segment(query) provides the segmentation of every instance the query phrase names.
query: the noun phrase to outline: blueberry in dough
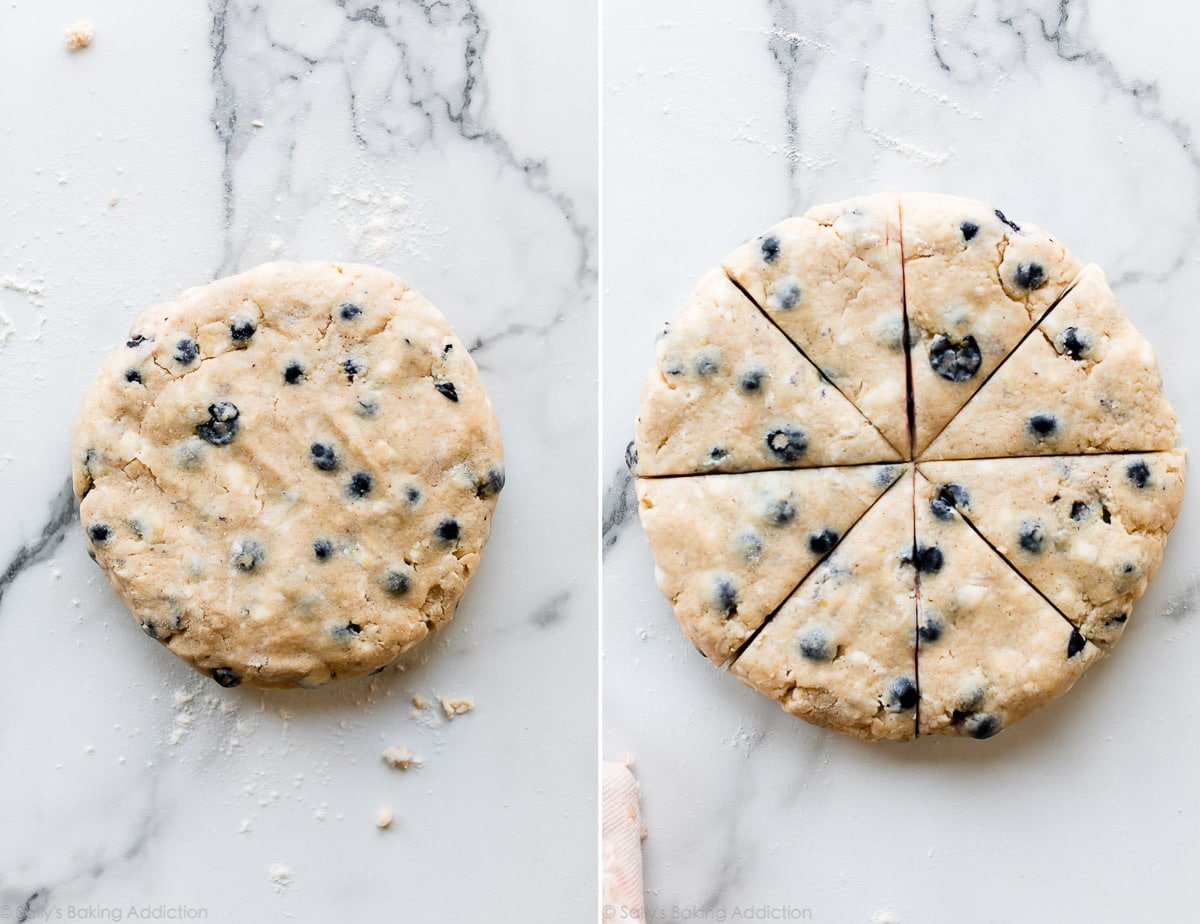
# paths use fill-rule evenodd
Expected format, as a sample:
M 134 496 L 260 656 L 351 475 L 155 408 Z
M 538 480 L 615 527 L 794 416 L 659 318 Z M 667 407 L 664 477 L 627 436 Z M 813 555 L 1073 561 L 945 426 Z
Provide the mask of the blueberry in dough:
M 100 543 L 104 542 L 110 538 L 111 531 L 107 524 L 101 523 L 93 523 L 87 528 L 87 533 L 92 542 L 96 543 Z
M 977 713 L 966 718 L 964 725 L 967 734 L 971 737 L 977 739 L 986 739 L 996 734 L 1002 727 L 1000 720 L 994 715 L 989 713 Z
M 185 366 L 190 364 L 195 361 L 199 354 L 199 348 L 195 341 L 190 338 L 182 338 L 176 342 L 176 351 L 173 358 L 180 364 Z
M 358 317 L 362 314 L 362 309 L 359 305 L 352 303 L 343 303 L 339 309 L 339 315 L 342 320 L 348 321 Z
M 238 540 L 231 545 L 231 561 L 239 570 L 247 572 L 255 570 L 266 558 L 265 550 L 260 543 L 253 540 Z
M 1069 659 L 1080 653 L 1084 649 L 1086 642 L 1085 638 L 1080 634 L 1078 630 L 1073 628 L 1068 642 L 1067 651 L 1067 658 Z
M 1041 286 L 1046 280 L 1045 268 L 1039 263 L 1035 262 L 1022 262 L 1017 265 L 1013 278 L 1016 284 L 1026 290 L 1032 290 Z
M 352 383 L 356 375 L 360 374 L 364 368 L 361 362 L 355 358 L 351 357 L 346 359 L 342 364 L 343 370 Z
M 966 488 L 958 484 L 952 483 L 940 486 L 937 495 L 930 500 L 930 509 L 935 518 L 944 521 L 949 521 L 953 519 L 953 510 L 958 507 L 969 507 L 969 493 Z
M 1090 513 L 1090 508 L 1085 502 L 1077 500 L 1073 502 L 1070 514 L 1071 520 L 1077 522 L 1086 518 Z
M 764 543 L 760 534 L 753 530 L 749 529 L 735 536 L 734 544 L 740 556 L 749 563 L 757 563 L 761 558 L 764 548 Z
M 310 445 L 310 456 L 315 467 L 323 471 L 332 471 L 338 468 L 340 461 L 333 446 L 327 443 L 315 442 Z
M 1019 225 L 1007 218 L 1001 210 L 995 208 L 994 213 L 999 220 L 1015 232 L 1020 232 L 1021 229 Z
M 300 363 L 293 361 L 288 363 L 284 370 L 283 376 L 284 380 L 287 384 L 297 384 L 305 375 L 304 369 Z
M 231 338 L 234 343 L 245 343 L 251 339 L 256 331 L 256 327 L 254 323 L 248 320 L 234 321 L 230 326 L 230 332 Z
M 441 521 L 436 528 L 434 533 L 437 538 L 444 542 L 452 542 L 457 541 L 460 535 L 460 526 L 456 519 L 452 518 L 446 518 Z
M 380 580 L 381 586 L 389 593 L 396 596 L 402 595 L 408 591 L 411 582 L 409 576 L 405 573 L 393 569 L 389 569 L 385 571 Z
M 413 506 L 419 502 L 422 496 L 419 488 L 409 485 L 404 492 L 404 497 L 407 504 Z
M 740 380 L 740 387 L 743 393 L 750 394 L 756 394 L 760 392 L 766 375 L 766 371 L 760 368 L 756 368 L 743 373 Z
M 769 524 L 776 526 L 785 526 L 793 522 L 797 514 L 796 508 L 789 500 L 779 500 L 769 506 L 766 512 L 766 519 Z
M 778 257 L 781 247 L 780 241 L 778 237 L 774 235 L 769 235 L 762 240 L 761 245 L 761 252 L 764 261 L 769 264 L 774 263 Z
M 1051 413 L 1038 413 L 1030 417 L 1027 422 L 1027 430 L 1038 439 L 1044 439 L 1055 435 L 1059 428 L 1059 420 Z
M 326 561 L 332 556 L 333 550 L 333 546 L 331 541 L 325 538 L 319 538 L 313 541 L 312 547 L 313 553 L 316 559 L 320 561 Z
M 731 617 L 736 613 L 738 602 L 737 588 L 729 578 L 723 577 L 715 581 L 713 589 L 713 602 L 716 609 L 727 617 Z
M 929 350 L 929 363 L 934 372 L 944 379 L 955 383 L 966 381 L 977 373 L 981 364 L 981 352 L 974 337 L 969 335 L 956 342 L 945 334 L 939 334 L 934 339 Z
M 709 462 L 719 462 L 726 458 L 729 454 L 729 451 L 722 447 L 713 447 L 709 453 Z
M 362 630 L 362 626 L 352 621 L 349 621 L 344 624 L 338 625 L 331 630 L 331 634 L 336 638 L 347 640 L 359 634 Z
M 832 640 L 827 629 L 822 626 L 809 626 L 799 633 L 796 640 L 796 648 L 802 656 L 810 660 L 821 661 L 830 660 L 834 654 Z
M 373 486 L 373 480 L 370 474 L 363 471 L 353 473 L 345 488 L 345 493 L 352 498 L 361 498 L 369 494 Z
M 773 289 L 773 296 L 780 310 L 789 311 L 798 306 L 802 298 L 802 290 L 796 282 L 788 280 L 780 283 Z
M 804 454 L 808 446 L 806 434 L 798 428 L 785 427 L 776 429 L 769 432 L 765 441 L 770 452 L 778 458 L 787 462 L 793 462 L 799 460 Z
M 912 562 L 919 573 L 937 574 L 944 565 L 944 556 L 938 545 L 926 546 L 918 544 L 915 550 Z
M 696 373 L 701 377 L 708 377 L 717 373 L 720 368 L 720 360 L 719 355 L 712 351 L 707 351 L 698 358 L 695 368 Z
M 138 370 L 131 368 L 124 373 L 124 378 L 127 383 L 134 383 L 141 384 L 143 380 L 141 375 Z
M 1126 468 L 1126 474 L 1130 481 L 1139 489 L 1145 488 L 1150 478 L 1150 471 L 1148 466 L 1144 460 L 1139 459 L 1129 464 Z
M 457 403 L 459 399 L 455 386 L 452 382 L 440 382 L 434 384 L 435 390 L 452 402 Z
M 819 533 L 811 534 L 808 538 L 808 546 L 810 551 L 814 554 L 823 555 L 829 552 L 837 543 L 839 539 L 838 533 L 832 529 L 826 528 Z
M 1021 549 L 1031 554 L 1039 554 L 1043 551 L 1045 538 L 1044 527 L 1040 521 L 1033 520 L 1022 522 L 1018 532 L 1018 543 Z
M 918 628 L 918 634 L 921 641 L 931 643 L 940 639 L 944 632 L 945 627 L 942 618 L 936 614 L 930 612 Z
M 237 434 L 239 426 L 239 419 L 240 413 L 236 405 L 225 401 L 211 404 L 208 409 L 210 419 L 197 425 L 194 430 L 200 438 L 213 445 L 225 445 L 231 442 Z
M 910 678 L 900 677 L 892 681 L 887 691 L 886 707 L 888 711 L 895 712 L 907 711 L 915 708 L 919 698 L 918 690 L 915 684 Z
M 126 347 L 132 349 L 141 345 L 146 339 L 143 335 L 137 334 L 139 335 L 132 335 L 131 338 L 126 341 Z
M 225 688 L 232 688 L 237 686 L 242 682 L 240 677 L 236 672 L 229 668 L 225 667 L 221 667 L 212 670 L 212 678 L 221 686 Z
M 979 226 L 974 222 L 968 220 L 962 222 L 960 226 L 960 230 L 963 235 L 964 241 L 969 242 L 976 236 L 979 230 Z
M 1064 329 L 1057 338 L 1057 344 L 1060 350 L 1074 360 L 1081 360 L 1087 355 L 1091 348 L 1091 342 L 1089 336 L 1080 332 L 1074 325 Z

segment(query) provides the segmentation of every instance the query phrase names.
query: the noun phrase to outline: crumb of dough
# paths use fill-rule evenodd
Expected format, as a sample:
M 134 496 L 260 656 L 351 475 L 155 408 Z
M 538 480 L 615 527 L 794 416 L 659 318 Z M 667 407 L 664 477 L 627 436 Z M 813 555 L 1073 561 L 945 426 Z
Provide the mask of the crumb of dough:
M 115 189 L 109 195 L 107 202 L 110 207 L 114 207 L 118 204 L 119 200 L 119 194 Z
M 387 808 L 381 808 L 376 815 L 376 827 L 382 830 L 390 828 L 394 819 L 393 812 Z
M 262 128 L 264 125 L 263 120 L 256 119 L 251 122 L 252 127 L 258 128 Z
M 95 36 L 95 28 L 92 22 L 88 20 L 79 20 L 67 29 L 65 35 L 65 44 L 69 50 L 76 51 L 86 48 L 91 44 Z
M 413 695 L 411 700 L 413 707 L 419 710 L 426 710 L 429 706 L 429 702 L 418 693 Z
M 248 819 L 244 819 L 241 824 L 239 831 L 239 833 L 243 834 L 251 832 L 251 821 Z
M 420 767 L 420 762 L 409 749 L 398 746 L 389 746 L 382 754 L 382 758 L 388 766 L 394 769 L 407 770 L 415 766 Z
M 293 878 L 293 874 L 289 867 L 282 863 L 276 863 L 270 867 L 268 872 L 269 878 L 274 886 L 276 892 L 280 892 L 290 884 Z
M 462 698 L 443 698 L 438 699 L 447 718 L 451 720 L 474 710 L 474 702 L 473 698 L 466 697 Z

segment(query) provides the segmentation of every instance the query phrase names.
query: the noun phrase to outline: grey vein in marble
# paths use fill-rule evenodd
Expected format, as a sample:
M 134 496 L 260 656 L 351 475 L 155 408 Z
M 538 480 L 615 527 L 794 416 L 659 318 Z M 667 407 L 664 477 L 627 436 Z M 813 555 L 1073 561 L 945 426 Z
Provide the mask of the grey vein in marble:
M 0 603 L 7 590 L 22 572 L 47 558 L 62 541 L 68 528 L 75 523 L 78 506 L 73 494 L 71 480 L 70 476 L 51 503 L 51 512 L 38 537 L 22 545 L 0 574 Z

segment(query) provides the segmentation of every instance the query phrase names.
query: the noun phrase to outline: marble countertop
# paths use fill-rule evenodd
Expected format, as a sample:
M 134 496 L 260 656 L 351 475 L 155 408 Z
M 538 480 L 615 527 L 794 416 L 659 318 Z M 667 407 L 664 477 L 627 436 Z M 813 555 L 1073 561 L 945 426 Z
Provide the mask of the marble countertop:
M 595 518 L 596 68 L 595 3 L 514 4 L 497 1 L 205 0 L 157 4 L 16 0 L 0 10 L 0 430 L 0 651 L 0 919 L 121 919 L 131 906 L 185 910 L 174 919 L 320 921 L 421 911 L 420 920 L 493 921 L 548 907 L 581 921 L 595 912 L 596 631 Z M 310 693 L 222 690 L 146 639 L 88 558 L 67 489 L 70 421 L 92 374 L 141 308 L 185 288 L 274 258 L 363 260 L 394 269 L 439 306 L 471 347 L 495 403 L 506 442 L 508 479 L 484 561 L 452 625 L 383 675 Z M 453 721 L 410 707 L 410 696 L 474 696 L 476 711 Z M 407 774 L 387 768 L 379 755 L 390 744 L 409 746 L 425 763 Z M 62 35 L 81 16 L 96 22 L 92 47 L 69 54 Z M 376 829 L 376 811 L 387 806 L 396 816 L 390 831 Z
M 813 204 L 884 188 L 939 190 L 980 198 L 1050 229 L 1082 259 L 1102 265 L 1135 323 L 1155 345 L 1188 442 L 1200 429 L 1200 327 L 1196 241 L 1200 228 L 1200 120 L 1194 102 L 1200 62 L 1191 51 L 1200 18 L 1196 6 L 1000 0 L 976 3 L 672 0 L 609 0 L 605 3 L 603 374 L 605 756 L 633 756 L 649 834 L 644 846 L 650 920 L 727 920 L 746 906 L 776 909 L 776 919 L 840 922 L 1191 921 L 1200 898 L 1195 866 L 1200 856 L 1200 744 L 1195 725 L 1200 491 L 1193 484 L 1161 570 L 1113 658 L 1092 670 L 1068 696 L 988 742 L 927 739 L 901 746 L 861 743 L 804 724 L 707 663 L 685 640 L 654 584 L 652 556 L 638 524 L 623 456 L 655 334 L 698 277 L 741 240 Z

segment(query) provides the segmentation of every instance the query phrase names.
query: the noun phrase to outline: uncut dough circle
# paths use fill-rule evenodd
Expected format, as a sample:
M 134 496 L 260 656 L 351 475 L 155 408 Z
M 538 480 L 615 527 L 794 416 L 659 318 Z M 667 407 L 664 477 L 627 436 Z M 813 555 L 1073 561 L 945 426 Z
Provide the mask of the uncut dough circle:
M 1163 393 L 1153 350 L 1133 327 L 1095 266 L 1085 267 L 1043 231 L 973 200 L 930 194 L 884 194 L 816 207 L 803 217 L 786 219 L 736 249 L 721 265 L 742 298 L 719 292 L 710 274 L 700 281 L 658 340 L 627 459 L 637 482 L 640 516 L 656 560 L 656 579 L 689 639 L 709 658 L 801 718 L 859 737 L 907 739 L 925 733 L 987 736 L 1062 693 L 1117 640 L 1133 605 L 1156 570 L 1182 500 L 1184 474 L 1175 415 Z M 896 445 L 894 414 L 875 399 L 900 393 L 893 381 L 903 373 L 885 336 L 900 261 L 907 267 L 905 301 L 911 368 L 901 401 L 908 401 L 915 433 L 890 501 L 872 500 L 865 514 L 837 500 L 833 478 L 889 460 L 867 448 L 860 425 L 870 422 Z M 788 580 L 804 550 L 780 528 L 776 496 L 753 485 L 808 465 L 804 489 L 789 495 L 787 525 L 829 517 L 831 507 L 857 520 L 797 585 Z M 820 451 L 774 461 L 761 450 L 762 436 L 784 416 Z M 856 421 L 787 369 L 806 360 L 856 405 Z M 935 437 L 952 422 L 976 424 L 986 451 L 941 450 Z M 978 683 L 984 666 L 999 680 L 983 706 L 952 701 L 956 684 Z M 1042 433 L 1024 434 L 1045 403 L 1056 408 L 1060 459 Z M 979 478 L 1005 464 L 1019 466 L 1003 484 L 1013 497 L 991 496 Z M 764 318 L 793 340 L 791 358 L 768 350 Z M 1022 435 L 1018 442 L 988 414 L 998 395 L 1006 399 L 1004 424 Z M 926 656 L 938 683 L 912 697 Z M 918 621 L 936 608 L 956 637 Z M 1000 373 L 987 399 L 969 403 L 996 368 Z M 729 433 L 740 433 L 759 456 L 737 452 Z M 959 522 L 953 544 L 934 527 Z M 663 448 L 675 446 L 674 468 L 662 464 Z M 755 370 L 751 389 L 738 384 L 747 369 Z M 1105 481 L 1091 471 L 1118 472 Z M 901 526 L 898 509 L 912 509 Z
M 73 436 L 73 481 L 91 553 L 147 633 L 224 686 L 305 687 L 375 671 L 449 621 L 480 558 L 504 476 L 500 433 L 490 402 L 469 353 L 434 306 L 391 273 L 368 266 L 333 263 L 272 263 L 183 293 L 177 300 L 147 310 L 98 373 L 78 413 Z

